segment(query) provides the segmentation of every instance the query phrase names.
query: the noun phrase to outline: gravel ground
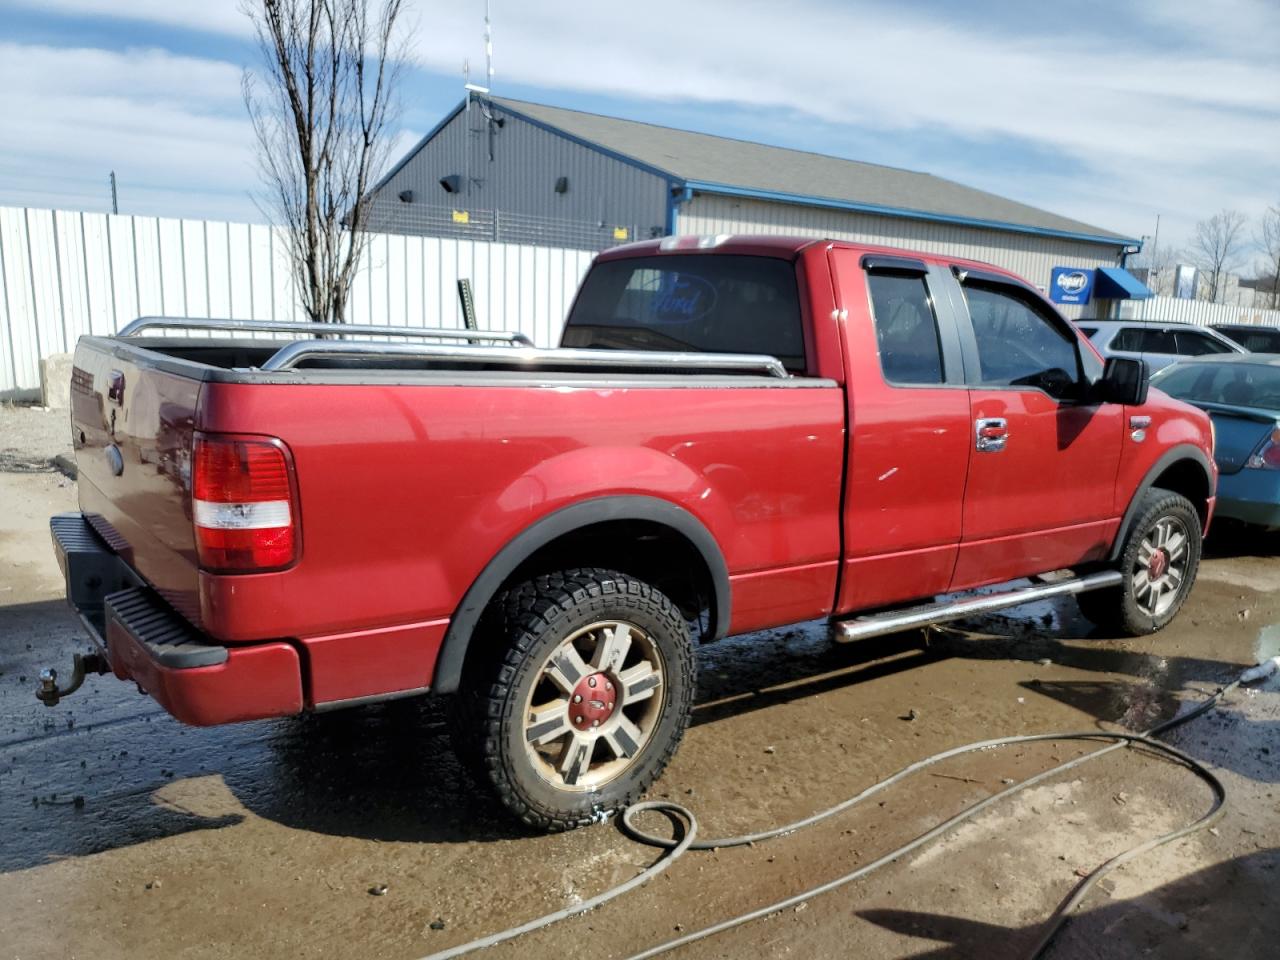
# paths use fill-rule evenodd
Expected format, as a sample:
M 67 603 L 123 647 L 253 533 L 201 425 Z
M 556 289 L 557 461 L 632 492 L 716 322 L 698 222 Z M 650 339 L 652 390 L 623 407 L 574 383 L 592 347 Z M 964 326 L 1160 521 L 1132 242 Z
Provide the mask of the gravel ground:
M 54 457 L 64 456 L 69 464 L 73 461 L 68 411 L 41 407 L 0 404 L 0 470 L 7 472 L 42 472 L 59 469 L 54 463 Z

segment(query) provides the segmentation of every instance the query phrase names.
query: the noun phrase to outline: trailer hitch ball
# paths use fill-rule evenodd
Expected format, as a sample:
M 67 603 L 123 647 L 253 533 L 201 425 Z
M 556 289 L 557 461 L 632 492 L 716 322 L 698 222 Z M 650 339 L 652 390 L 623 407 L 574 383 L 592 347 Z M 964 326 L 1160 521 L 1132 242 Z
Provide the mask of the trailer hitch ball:
M 75 653 L 73 657 L 73 671 L 70 683 L 63 687 L 58 686 L 58 671 L 53 668 L 44 668 L 39 675 L 39 688 L 36 692 L 36 697 L 48 707 L 56 706 L 62 698 L 70 695 L 80 688 L 88 673 L 104 674 L 110 671 L 104 657 L 97 653 L 83 654 Z

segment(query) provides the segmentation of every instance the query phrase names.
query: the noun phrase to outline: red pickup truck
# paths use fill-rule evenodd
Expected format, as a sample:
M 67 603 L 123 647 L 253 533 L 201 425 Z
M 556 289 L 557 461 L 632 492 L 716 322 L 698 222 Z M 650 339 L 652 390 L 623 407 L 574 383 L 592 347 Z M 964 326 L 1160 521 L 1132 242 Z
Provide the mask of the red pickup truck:
M 831 618 L 836 639 L 851 640 L 1060 594 L 1076 594 L 1087 617 L 1133 634 L 1158 630 L 1175 615 L 1193 583 L 1217 484 L 1206 414 L 1148 389 L 1141 361 L 1102 358 L 1032 286 L 998 268 L 944 257 L 806 238 L 672 238 L 603 252 L 584 279 L 557 350 L 536 350 L 512 334 L 382 328 L 300 329 L 297 325 L 183 320 L 203 334 L 144 333 L 169 322 L 146 318 L 116 337 L 82 337 L 75 354 L 71 401 L 81 511 L 51 520 L 68 594 L 97 644 L 66 686 L 46 670 L 38 696 L 52 705 L 95 670 L 135 682 L 183 722 L 212 725 L 422 694 L 453 694 L 457 747 L 526 823 L 555 830 L 586 822 L 635 798 L 660 772 L 685 730 L 695 688 L 694 643 L 815 618 Z

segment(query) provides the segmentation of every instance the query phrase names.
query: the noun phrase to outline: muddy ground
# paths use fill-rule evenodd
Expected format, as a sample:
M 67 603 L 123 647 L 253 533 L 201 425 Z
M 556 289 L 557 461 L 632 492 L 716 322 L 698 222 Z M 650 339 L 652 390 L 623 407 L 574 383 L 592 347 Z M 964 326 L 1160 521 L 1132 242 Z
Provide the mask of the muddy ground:
M 403 702 L 333 714 L 212 729 L 181 727 L 133 688 L 103 677 L 54 710 L 31 696 L 40 666 L 64 666 L 83 644 L 65 603 L 47 532 L 47 516 L 75 506 L 75 486 L 32 454 L 0 464 L 0 958 L 418 957 L 581 900 L 636 873 L 653 856 L 607 824 L 561 836 L 534 836 L 513 825 L 454 762 L 437 702 Z M 1121 641 L 1094 635 L 1068 599 L 926 635 L 918 632 L 845 647 L 829 643 L 823 624 L 766 632 L 703 648 L 697 712 L 683 747 L 654 791 L 694 807 L 706 836 L 738 833 L 804 816 L 844 798 L 912 761 L 965 742 L 1018 733 L 1148 727 L 1235 677 L 1241 668 L 1280 649 L 1280 540 L 1240 533 L 1215 537 L 1189 604 L 1173 626 L 1155 637 Z M 1211 802 L 1208 788 L 1182 768 L 1128 749 L 1020 794 L 932 845 L 859 882 L 671 955 L 681 957 L 1019 957 L 1032 945 L 1039 925 L 1084 871 L 1122 849 L 1195 818 Z M 1280 685 L 1275 679 L 1170 735 L 1170 741 L 1211 766 L 1229 790 L 1228 809 L 1214 830 L 1170 844 L 1111 875 L 1087 900 L 1049 954 L 1055 957 L 1275 957 L 1280 926 Z M 748 848 L 690 854 L 662 877 L 618 902 L 486 954 L 492 957 L 619 957 L 804 889 L 870 861 L 982 797 L 1091 747 L 1063 743 L 994 750 L 949 761 L 860 807 L 801 833 Z

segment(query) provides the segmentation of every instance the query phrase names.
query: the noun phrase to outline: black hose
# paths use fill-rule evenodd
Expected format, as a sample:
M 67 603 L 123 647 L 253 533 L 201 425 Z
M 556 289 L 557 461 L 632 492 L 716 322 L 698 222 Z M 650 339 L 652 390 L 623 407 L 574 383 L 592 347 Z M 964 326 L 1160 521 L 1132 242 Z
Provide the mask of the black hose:
M 902 857 L 1009 796 L 1059 774 L 1128 746 L 1142 746 L 1164 755 L 1187 767 L 1211 787 L 1214 799 L 1209 809 L 1192 823 L 1142 843 L 1102 863 L 1081 880 L 1047 920 L 1028 960 L 1041 957 L 1068 919 L 1098 880 L 1119 866 L 1151 850 L 1209 826 L 1222 815 L 1226 789 L 1213 772 L 1193 758 L 1154 737 L 1203 715 L 1239 686 L 1239 678 L 1199 703 L 1192 709 L 1139 734 L 1098 731 L 1013 736 L 977 742 L 949 749 L 918 761 L 849 798 L 818 813 L 783 826 L 746 835 L 710 840 L 697 840 L 697 819 L 691 811 L 678 803 L 662 800 L 640 802 L 625 808 L 620 821 L 623 831 L 636 841 L 665 849 L 664 854 L 637 876 L 590 899 L 516 927 L 429 955 L 421 960 L 446 960 L 487 948 L 599 907 L 662 873 L 689 850 L 703 850 L 746 845 L 783 836 L 830 818 L 938 762 L 979 750 L 1036 742 L 1080 740 L 1113 742 L 1100 749 L 1055 766 L 985 798 L 880 858 L 840 877 L 787 898 L 671 940 L 632 955 L 628 960 L 644 960 L 764 917 L 853 882 Z M 684 833 L 677 839 L 652 834 L 636 825 L 636 816 L 649 811 L 665 813 Z

